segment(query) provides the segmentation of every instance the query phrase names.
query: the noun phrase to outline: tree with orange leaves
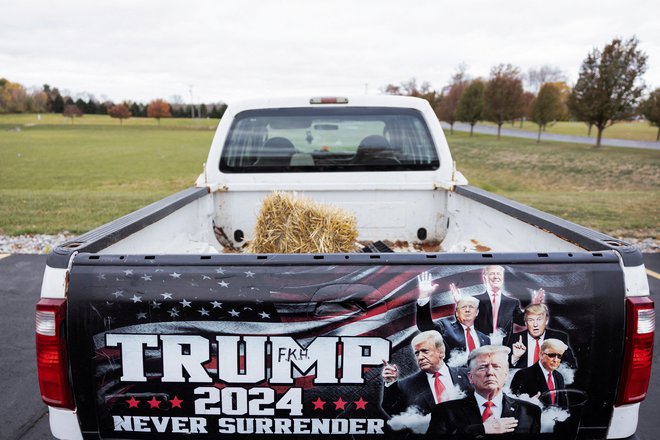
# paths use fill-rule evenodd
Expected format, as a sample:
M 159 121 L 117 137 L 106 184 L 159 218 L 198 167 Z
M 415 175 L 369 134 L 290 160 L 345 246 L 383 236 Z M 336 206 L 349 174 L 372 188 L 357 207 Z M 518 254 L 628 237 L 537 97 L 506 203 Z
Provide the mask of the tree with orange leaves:
M 148 104 L 147 111 L 147 116 L 152 118 L 156 118 L 160 126 L 160 118 L 167 118 L 172 116 L 170 109 L 170 105 L 165 101 L 161 99 L 157 99 L 152 101 Z

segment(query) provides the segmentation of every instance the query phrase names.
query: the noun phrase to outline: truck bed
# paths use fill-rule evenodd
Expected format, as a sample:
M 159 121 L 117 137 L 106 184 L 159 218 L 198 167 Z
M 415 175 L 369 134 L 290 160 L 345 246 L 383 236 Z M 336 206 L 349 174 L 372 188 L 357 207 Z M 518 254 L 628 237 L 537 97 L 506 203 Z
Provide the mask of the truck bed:
M 385 241 L 397 252 L 497 253 L 508 252 L 529 253 L 617 251 L 626 266 L 641 265 L 641 256 L 635 248 L 619 240 L 469 185 L 463 185 L 449 191 L 442 189 L 344 192 L 340 191 L 308 191 L 304 194 L 322 202 L 342 207 L 356 214 L 361 242 Z M 49 266 L 66 268 L 72 252 L 88 252 L 102 254 L 214 254 L 244 252 L 246 241 L 251 236 L 261 201 L 269 192 L 253 190 L 235 192 L 217 191 L 212 193 L 206 188 L 190 188 L 62 244 L 49 257 Z M 419 230 L 424 228 L 426 238 L 421 241 Z M 385 211 L 377 206 L 387 206 Z

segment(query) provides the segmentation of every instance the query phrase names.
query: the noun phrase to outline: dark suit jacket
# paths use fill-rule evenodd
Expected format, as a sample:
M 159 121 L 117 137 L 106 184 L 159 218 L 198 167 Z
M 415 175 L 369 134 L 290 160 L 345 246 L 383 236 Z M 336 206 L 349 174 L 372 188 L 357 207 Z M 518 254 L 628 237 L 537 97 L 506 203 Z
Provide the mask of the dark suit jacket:
M 430 301 L 423 306 L 417 305 L 417 325 L 420 331 L 435 330 L 439 331 L 442 335 L 444 340 L 446 350 L 445 357 L 445 362 L 451 358 L 451 351 L 458 349 L 466 351 L 466 341 L 464 329 L 455 317 L 447 317 L 433 322 L 432 318 Z M 477 330 L 478 339 L 481 346 L 490 345 L 490 338 L 483 333 Z
M 519 300 L 508 296 L 505 294 L 500 297 L 501 299 L 499 308 L 497 325 L 498 329 L 502 329 L 507 336 L 513 332 L 513 323 L 524 325 L 524 313 L 521 309 L 521 305 Z M 493 321 L 492 316 L 493 308 L 487 291 L 475 296 L 479 301 L 479 313 L 475 320 L 475 328 L 485 334 L 490 335 L 493 330 Z
M 537 362 L 531 366 L 517 371 L 514 376 L 510 387 L 513 394 L 517 395 L 526 394 L 532 397 L 538 393 L 543 393 L 549 391 L 547 384 L 547 379 Z M 555 370 L 552 375 L 556 390 L 560 390 L 565 389 L 564 377 L 559 372 Z M 558 394 L 556 403 L 560 406 L 566 407 L 565 399 L 563 394 Z
M 503 343 L 512 350 L 509 359 L 511 367 L 522 368 L 529 367 L 527 360 L 528 358 L 527 354 L 530 349 L 527 345 L 528 330 L 511 334 Z M 577 363 L 569 344 L 569 338 L 567 334 L 561 331 L 551 329 L 546 327 L 544 339 L 550 339 L 552 338 L 560 340 L 570 347 L 566 349 L 561 363 L 573 368 L 577 368 Z M 528 351 L 520 358 L 517 364 L 512 364 L 513 345 L 519 341 L 521 336 L 523 343 Z
M 381 405 L 382 409 L 390 416 L 403 412 L 413 405 L 418 407 L 423 414 L 429 414 L 436 405 L 426 374 L 421 370 L 403 379 L 398 380 L 393 384 L 387 387 L 384 387 Z M 452 381 L 454 385 L 458 385 L 461 390 L 467 392 L 472 390 L 467 375 L 467 370 L 463 368 L 450 368 L 449 369 Z
M 467 398 L 440 403 L 433 410 L 427 435 L 427 439 L 450 438 L 477 438 L 485 435 L 481 413 L 474 395 L 470 394 Z M 502 417 L 514 417 L 518 420 L 518 424 L 513 434 L 536 434 L 540 432 L 541 409 L 534 404 L 510 397 L 504 394 L 503 399 Z

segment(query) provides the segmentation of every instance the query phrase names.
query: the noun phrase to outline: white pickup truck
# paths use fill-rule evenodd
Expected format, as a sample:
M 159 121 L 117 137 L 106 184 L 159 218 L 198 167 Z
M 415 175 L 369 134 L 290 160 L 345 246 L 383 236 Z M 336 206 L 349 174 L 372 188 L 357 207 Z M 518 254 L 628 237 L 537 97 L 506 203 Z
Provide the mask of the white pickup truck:
M 37 315 L 38 376 L 54 436 L 60 439 L 390 437 L 431 434 L 464 439 L 493 433 L 494 421 L 515 419 L 516 426 L 501 428 L 527 438 L 622 438 L 634 435 L 640 402 L 645 398 L 651 369 L 655 315 L 640 252 L 621 241 L 468 185 L 456 169 L 440 124 L 426 101 L 407 97 L 372 96 L 252 100 L 231 105 L 222 117 L 202 173 L 196 185 L 58 246 L 48 257 Z M 296 191 L 321 202 L 342 207 L 356 216 L 360 243 L 383 242 L 386 249 L 366 246 L 368 251 L 342 254 L 252 254 L 238 251 L 252 238 L 262 200 L 273 191 Z M 494 415 L 478 414 L 456 422 L 454 405 L 468 405 L 483 394 L 478 362 L 494 347 L 493 359 L 505 356 L 505 365 L 492 365 L 498 384 L 491 397 L 504 395 L 504 404 Z M 547 367 L 558 374 L 551 384 L 523 392 L 519 386 L 525 369 Z M 439 332 L 444 342 L 428 350 L 439 353 L 432 362 L 421 360 L 418 335 Z M 450 367 L 455 394 L 432 387 L 432 372 Z M 475 340 L 457 342 L 451 328 L 474 319 Z M 561 340 L 559 354 L 548 344 L 540 354 L 527 341 Z M 476 319 L 458 313 L 470 297 L 478 304 Z M 413 381 L 428 374 L 420 389 Z M 527 412 L 507 414 L 519 406 Z

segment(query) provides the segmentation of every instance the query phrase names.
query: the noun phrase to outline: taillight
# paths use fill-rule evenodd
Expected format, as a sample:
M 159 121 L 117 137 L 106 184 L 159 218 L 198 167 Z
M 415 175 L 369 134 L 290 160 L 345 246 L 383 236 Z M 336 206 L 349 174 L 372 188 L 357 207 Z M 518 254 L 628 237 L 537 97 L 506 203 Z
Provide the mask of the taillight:
M 47 405 L 71 409 L 75 407 L 72 396 L 68 372 L 68 361 L 65 340 L 62 333 L 66 310 L 66 299 L 41 299 L 36 306 L 36 341 L 38 374 L 41 393 L 43 400 Z
M 621 380 L 618 391 L 616 405 L 625 405 L 642 401 L 646 396 L 651 374 L 651 369 L 653 357 L 653 353 L 655 322 L 654 302 L 649 297 L 629 297 L 626 301 L 626 336 L 624 352 L 624 361 Z

